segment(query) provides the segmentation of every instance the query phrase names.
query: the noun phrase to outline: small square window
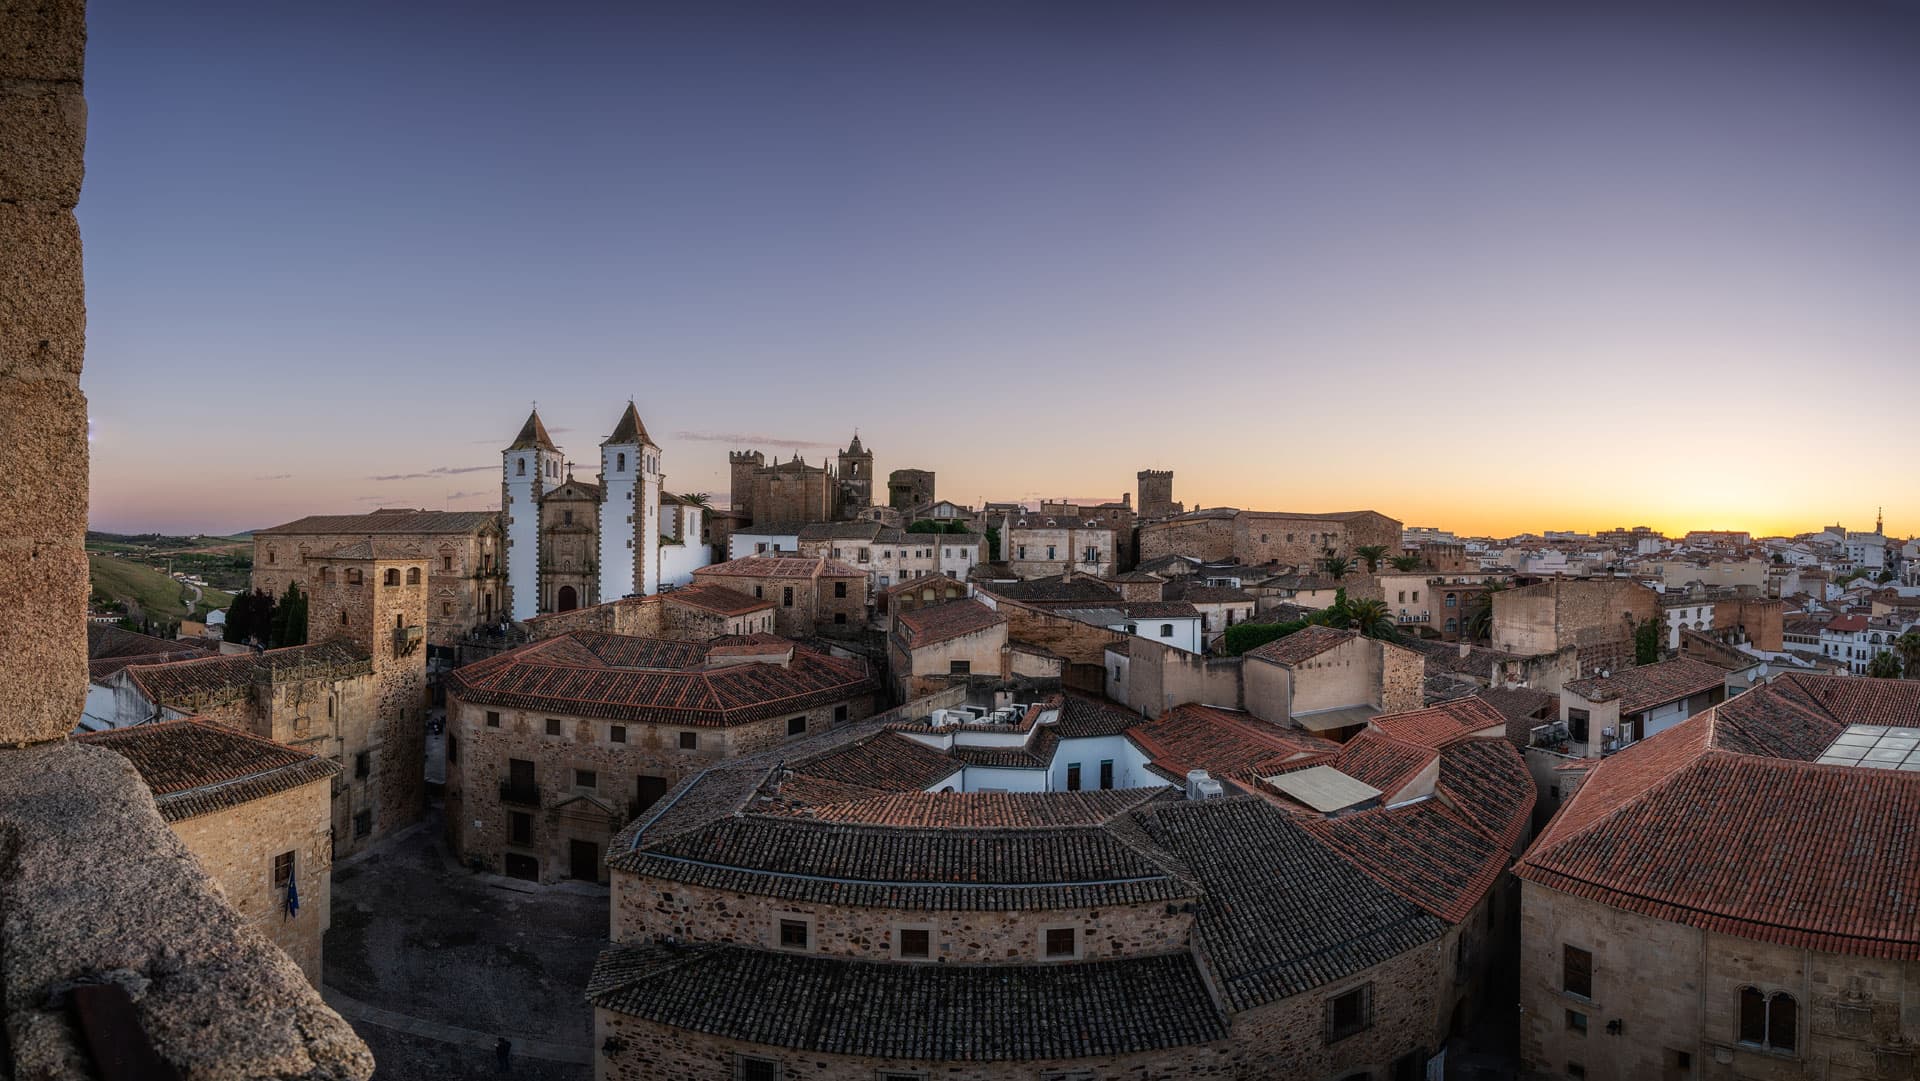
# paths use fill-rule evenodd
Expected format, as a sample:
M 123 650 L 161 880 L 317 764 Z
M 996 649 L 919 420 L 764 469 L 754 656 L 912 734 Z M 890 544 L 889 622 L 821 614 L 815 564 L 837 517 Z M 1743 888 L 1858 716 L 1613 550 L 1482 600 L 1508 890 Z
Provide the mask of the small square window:
M 781 949 L 804 950 L 808 948 L 809 940 L 809 925 L 804 919 L 779 919 L 778 924 L 778 944 Z
M 610 731 L 610 741 L 614 743 L 627 743 L 627 730 L 625 725 L 612 725 Z
M 583 788 L 597 788 L 597 775 L 594 770 L 575 769 L 575 786 Z
M 1584 1079 L 1587 1075 L 1583 1064 L 1569 1061 L 1566 1066 L 1566 1073 L 1569 1078 L 1578 1079 Z
M 837 723 L 846 721 L 849 717 L 849 709 L 847 705 L 842 704 L 834 707 L 833 720 Z
M 369 809 L 357 813 L 353 819 L 354 838 L 364 838 L 370 835 L 372 826 L 372 813 Z
M 693 750 L 698 748 L 698 736 L 696 732 L 684 731 L 679 734 L 679 748 L 685 750 Z
M 1052 959 L 1074 958 L 1078 952 L 1078 929 L 1070 927 L 1064 928 L 1047 928 L 1044 934 L 1044 947 L 1045 957 Z
M 791 736 L 802 735 L 807 731 L 807 719 L 804 715 L 788 719 L 787 728 L 787 734 Z
M 356 779 L 367 779 L 370 775 L 370 752 L 366 751 L 356 752 L 354 763 L 354 775 Z
M 1580 1036 L 1588 1035 L 1588 1017 L 1585 1013 L 1569 1009 L 1565 1011 L 1565 1024 L 1568 1031 Z
M 904 928 L 899 931 L 899 957 L 907 959 L 928 959 L 931 955 L 931 931 L 926 928 Z
M 1358 1033 L 1372 1026 L 1372 984 L 1369 983 L 1329 999 L 1326 1008 L 1326 1040 L 1330 1043 Z
M 486 726 L 496 728 L 500 727 L 500 714 L 496 711 L 487 711 L 485 715 L 485 720 Z
M 561 735 L 562 727 L 561 721 L 556 718 L 547 718 L 545 724 L 546 734 L 550 736 L 557 736 Z
M 966 660 L 953 660 L 949 662 L 949 675 L 966 675 L 970 674 L 970 661 Z
M 847 586 L 845 582 L 834 582 L 834 596 L 837 598 L 845 598 L 847 595 Z
M 751 1056 L 739 1055 L 735 1057 L 734 1070 L 734 1081 L 781 1081 L 783 1076 L 781 1064 L 776 1060 L 762 1058 Z
M 295 865 L 295 852 L 289 851 L 275 857 L 272 872 L 272 887 L 276 889 L 284 889 L 293 881 Z

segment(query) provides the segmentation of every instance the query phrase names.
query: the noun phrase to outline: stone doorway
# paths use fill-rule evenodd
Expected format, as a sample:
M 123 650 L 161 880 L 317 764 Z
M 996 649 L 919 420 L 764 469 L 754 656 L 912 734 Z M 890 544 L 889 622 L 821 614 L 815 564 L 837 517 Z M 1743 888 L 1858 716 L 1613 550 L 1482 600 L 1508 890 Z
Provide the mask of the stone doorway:
M 556 611 L 563 612 L 574 610 L 579 607 L 577 590 L 572 586 L 561 586 L 557 592 L 556 605 Z

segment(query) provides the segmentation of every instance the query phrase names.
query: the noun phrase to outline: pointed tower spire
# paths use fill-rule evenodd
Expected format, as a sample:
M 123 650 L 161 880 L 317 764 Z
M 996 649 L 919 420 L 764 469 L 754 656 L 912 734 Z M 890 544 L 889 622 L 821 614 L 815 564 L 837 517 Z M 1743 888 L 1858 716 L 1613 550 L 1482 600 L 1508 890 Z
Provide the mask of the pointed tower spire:
M 602 446 L 620 444 L 641 444 L 652 445 L 652 441 L 638 415 L 634 403 L 630 400 L 613 432 L 602 444 Z
M 515 440 L 507 449 L 511 450 L 537 447 L 557 451 L 535 408 L 530 414 Z
M 859 454 L 863 450 L 857 429 L 856 429 L 848 449 L 849 454 Z

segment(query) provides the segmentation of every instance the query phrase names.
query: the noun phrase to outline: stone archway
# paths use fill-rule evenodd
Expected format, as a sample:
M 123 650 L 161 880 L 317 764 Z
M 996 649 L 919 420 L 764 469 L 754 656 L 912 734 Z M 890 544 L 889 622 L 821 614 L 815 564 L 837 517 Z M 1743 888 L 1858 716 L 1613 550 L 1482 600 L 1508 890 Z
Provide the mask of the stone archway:
M 556 597 L 556 611 L 561 612 L 574 610 L 579 607 L 577 591 L 572 585 L 559 587 Z

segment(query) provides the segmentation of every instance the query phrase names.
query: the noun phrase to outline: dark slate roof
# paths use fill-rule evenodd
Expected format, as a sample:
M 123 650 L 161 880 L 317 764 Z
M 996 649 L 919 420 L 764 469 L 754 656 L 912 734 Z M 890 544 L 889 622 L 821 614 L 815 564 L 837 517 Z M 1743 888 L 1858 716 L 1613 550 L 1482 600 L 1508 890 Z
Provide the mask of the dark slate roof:
M 586 995 L 594 1006 L 747 1044 L 871 1058 L 949 1062 L 1054 1060 L 1130 1054 L 1221 1040 L 1227 1032 L 1190 953 L 1045 965 L 923 965 L 871 962 L 725 946 L 642 945 L 609 947 L 598 959 Z
M 1137 816 L 1147 835 L 1181 861 L 1203 888 L 1196 915 L 1204 950 L 1218 976 L 1221 992 L 1236 1012 L 1320 986 L 1434 940 L 1447 931 L 1447 923 L 1406 900 L 1315 839 L 1303 822 L 1265 800 L 1241 798 L 1159 804 Z
M 654 445 L 640 418 L 633 402 L 629 401 L 613 432 L 601 445 L 624 445 L 635 444 Z
M 1033 605 L 1066 604 L 1071 605 L 1095 603 L 1117 606 L 1121 599 L 1118 592 L 1098 579 L 1082 575 L 1068 581 L 1059 576 L 1008 582 L 993 582 L 979 587 L 996 596 Z
M 1075 694 L 1066 694 L 1057 720 L 1052 727 L 1055 734 L 1062 739 L 1089 738 L 1122 734 L 1142 720 L 1137 714 L 1121 706 Z
M 569 715 L 646 723 L 720 727 L 742 724 L 841 702 L 873 692 L 874 684 L 863 662 L 834 657 L 769 636 L 734 636 L 693 643 L 576 631 L 514 649 L 454 670 L 447 683 L 463 701 Z M 754 662 L 699 668 L 709 651 L 764 642 L 791 652 L 786 665 Z
M 888 732 L 883 733 L 793 765 L 795 772 L 825 780 L 885 791 L 918 791 L 957 772 L 961 764 L 932 748 L 911 739 Z
M 1193 890 L 1167 867 L 1100 826 L 964 831 L 821 823 L 797 818 L 741 814 L 616 855 L 607 862 L 616 869 L 718 889 L 821 903 L 929 909 L 1013 910 L 1146 903 L 1191 896 Z
M 164 819 L 174 821 L 200 816 L 314 782 L 325 781 L 340 772 L 334 762 L 255 736 L 191 718 L 92 733 L 76 738 L 80 741 L 103 747 L 128 758 L 152 793 Z
M 195 657 L 204 655 L 206 651 L 203 646 L 184 641 L 164 639 L 132 631 L 110 624 L 88 623 L 87 628 L 89 660 L 107 660 L 130 657 L 148 657 L 161 654 L 182 654 Z

